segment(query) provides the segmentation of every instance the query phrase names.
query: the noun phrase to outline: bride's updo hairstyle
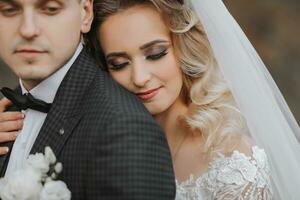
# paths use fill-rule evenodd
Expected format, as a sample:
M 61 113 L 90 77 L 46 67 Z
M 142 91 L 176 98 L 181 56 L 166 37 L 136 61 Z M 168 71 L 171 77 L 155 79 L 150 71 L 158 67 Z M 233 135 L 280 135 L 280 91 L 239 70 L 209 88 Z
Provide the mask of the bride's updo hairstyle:
M 204 151 L 213 155 L 218 152 L 229 153 L 234 149 L 236 144 L 240 141 L 241 135 L 247 131 L 245 121 L 237 108 L 230 91 L 219 69 L 205 32 L 199 20 L 194 14 L 190 8 L 183 4 L 183 0 L 94 0 L 94 13 L 95 15 L 91 30 L 85 38 L 85 41 L 91 52 L 103 68 L 107 70 L 105 59 L 98 40 L 98 30 L 102 23 L 110 16 L 118 12 L 134 6 L 143 5 L 153 6 L 162 16 L 171 33 L 173 46 L 176 54 L 180 61 L 184 75 L 184 85 L 182 89 L 181 95 L 185 103 L 188 105 L 189 111 L 187 115 L 183 117 L 182 123 L 190 128 L 191 134 L 202 134 L 204 141 Z

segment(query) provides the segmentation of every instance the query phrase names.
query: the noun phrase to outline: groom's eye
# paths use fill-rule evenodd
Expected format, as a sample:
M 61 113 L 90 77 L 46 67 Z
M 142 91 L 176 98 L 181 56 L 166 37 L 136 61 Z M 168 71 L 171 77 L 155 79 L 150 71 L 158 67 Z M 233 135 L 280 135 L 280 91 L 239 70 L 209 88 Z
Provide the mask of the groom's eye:
M 45 4 L 41 5 L 40 10 L 41 8 L 42 13 L 46 14 L 47 15 L 53 15 L 57 14 L 62 10 L 63 6 L 59 3 L 56 1 L 47 1 Z
M 11 17 L 16 15 L 23 10 L 20 9 L 22 8 L 20 8 L 16 6 L 7 4 L 8 5 L 1 5 L 0 3 L 0 11 L 1 15 L 2 15 L 6 17 Z

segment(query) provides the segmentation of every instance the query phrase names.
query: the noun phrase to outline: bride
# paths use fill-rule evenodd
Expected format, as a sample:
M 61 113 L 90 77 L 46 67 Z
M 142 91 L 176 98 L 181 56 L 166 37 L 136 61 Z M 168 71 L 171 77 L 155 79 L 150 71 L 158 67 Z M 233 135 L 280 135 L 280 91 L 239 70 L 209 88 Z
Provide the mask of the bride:
M 170 147 L 177 186 L 176 200 L 196 199 L 219 200 L 249 200 L 268 199 L 296 200 L 300 199 L 300 174 L 300 147 L 297 138 L 300 134 L 299 128 L 280 93 L 259 57 L 245 36 L 220 0 L 193 0 L 184 2 L 179 0 L 94 0 L 95 17 L 92 30 L 86 37 L 86 43 L 103 69 L 107 70 L 116 81 L 138 97 L 164 130 Z

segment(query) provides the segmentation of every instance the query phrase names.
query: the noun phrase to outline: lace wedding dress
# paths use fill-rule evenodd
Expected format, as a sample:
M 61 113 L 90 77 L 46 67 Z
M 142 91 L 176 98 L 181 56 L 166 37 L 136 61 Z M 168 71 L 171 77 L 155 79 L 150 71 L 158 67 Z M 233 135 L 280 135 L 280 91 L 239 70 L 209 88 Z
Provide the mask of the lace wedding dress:
M 177 182 L 177 189 L 176 200 L 268 200 L 272 199 L 272 192 L 270 180 L 270 170 L 266 155 L 264 150 L 254 146 L 252 149 L 252 156 L 248 156 L 238 151 L 234 151 L 231 156 L 227 157 L 222 155 L 210 163 L 209 166 L 208 171 L 203 174 L 199 177 L 194 177 L 192 174 L 189 179 L 180 183 Z

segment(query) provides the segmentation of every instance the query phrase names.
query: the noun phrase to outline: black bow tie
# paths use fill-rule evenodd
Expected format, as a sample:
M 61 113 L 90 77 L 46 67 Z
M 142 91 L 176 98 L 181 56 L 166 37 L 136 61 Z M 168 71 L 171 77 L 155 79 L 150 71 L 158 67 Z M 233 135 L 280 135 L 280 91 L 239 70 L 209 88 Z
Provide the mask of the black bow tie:
M 2 94 L 7 98 L 12 101 L 15 106 L 22 110 L 31 109 L 41 112 L 46 113 L 48 113 L 51 107 L 51 103 L 47 103 L 41 100 L 34 98 L 30 93 L 22 95 L 8 88 L 5 87 L 1 89 Z

